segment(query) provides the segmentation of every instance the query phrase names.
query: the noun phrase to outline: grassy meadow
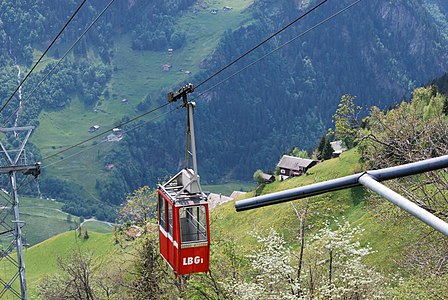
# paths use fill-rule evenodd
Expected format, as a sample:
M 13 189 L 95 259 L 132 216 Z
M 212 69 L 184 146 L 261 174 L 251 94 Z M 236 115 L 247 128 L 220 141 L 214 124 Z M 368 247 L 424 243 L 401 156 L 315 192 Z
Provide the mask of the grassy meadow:
M 369 194 L 365 189 L 358 187 L 293 201 L 237 213 L 234 208 L 234 202 L 223 203 L 211 212 L 212 248 L 217 239 L 232 240 L 238 244 L 240 250 L 248 256 L 253 250 L 256 242 L 251 233 L 255 230 L 259 232 L 266 232 L 269 228 L 273 228 L 282 234 L 294 249 L 298 248 L 299 221 L 295 213 L 295 209 L 302 209 L 306 203 L 310 209 L 307 219 L 305 237 L 306 239 L 329 220 L 330 224 L 334 218 L 347 220 L 354 226 L 360 226 L 364 231 L 358 238 L 362 245 L 369 244 L 375 252 L 364 259 L 366 263 L 385 272 L 394 271 L 394 260 L 399 258 L 408 239 L 418 234 L 418 228 L 410 228 L 411 224 L 393 224 L 389 221 L 380 219 L 382 211 L 373 207 L 368 198 Z M 27 277 L 30 295 L 36 295 L 36 288 L 39 282 L 44 277 L 57 272 L 56 257 L 66 257 L 76 249 L 80 249 L 91 254 L 96 257 L 98 262 L 107 263 L 116 258 L 117 253 L 113 241 L 112 226 L 88 220 L 84 224 L 83 228 L 88 230 L 90 238 L 86 239 L 79 237 L 77 232 L 72 230 L 58 235 L 35 245 L 25 251 L 25 257 Z M 266 185 L 262 192 L 263 194 L 275 192 L 323 181 L 360 172 L 361 168 L 358 152 L 354 149 L 343 153 L 340 157 L 320 163 L 311 169 L 307 175 L 283 181 L 279 181 Z M 34 201 L 23 206 L 31 211 L 37 207 L 44 207 L 49 215 L 53 215 L 59 204 L 46 200 L 40 203 Z M 4 276 L 13 270 L 4 263 L 0 268 Z M 59 218 L 60 224 L 54 226 L 63 226 L 64 218 L 61 214 Z M 249 192 L 245 197 L 251 197 L 255 192 Z
M 307 204 L 309 208 L 309 213 L 307 219 L 308 225 L 315 224 L 305 232 L 308 236 L 323 225 L 327 220 L 331 222 L 333 218 L 344 218 L 354 226 L 359 226 L 365 230 L 363 234 L 357 238 L 364 245 L 368 244 L 376 251 L 365 260 L 379 269 L 390 270 L 395 266 L 393 260 L 399 257 L 407 239 L 416 234 L 415 228 L 410 228 L 411 224 L 393 224 L 389 221 L 379 218 L 383 212 L 372 207 L 368 199 L 369 194 L 362 186 L 283 203 L 246 211 L 236 212 L 234 206 L 234 202 L 229 202 L 221 205 L 214 210 L 211 219 L 212 233 L 233 240 L 249 252 L 253 247 L 255 240 L 251 233 L 252 231 L 265 232 L 272 227 L 281 233 L 288 241 L 292 241 L 293 248 L 298 246 L 299 222 L 294 209 L 300 209 Z M 266 194 L 324 181 L 360 172 L 359 156 L 355 148 L 344 153 L 340 157 L 323 162 L 310 169 L 307 175 L 276 182 L 266 185 L 261 194 Z M 255 192 L 251 192 L 241 198 L 251 198 Z

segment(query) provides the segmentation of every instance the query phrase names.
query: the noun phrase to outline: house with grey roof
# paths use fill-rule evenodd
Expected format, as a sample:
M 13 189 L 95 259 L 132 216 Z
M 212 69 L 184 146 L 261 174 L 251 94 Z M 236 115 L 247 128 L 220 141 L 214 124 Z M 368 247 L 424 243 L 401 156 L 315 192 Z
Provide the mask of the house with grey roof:
M 335 157 L 339 157 L 340 154 L 348 149 L 342 140 L 338 140 L 336 141 L 330 142 L 330 144 L 333 150 L 332 156 Z
M 284 180 L 290 177 L 299 176 L 307 172 L 308 168 L 309 169 L 318 163 L 318 160 L 306 159 L 287 155 L 283 155 L 278 164 L 276 165 L 279 169 L 279 174 L 280 180 Z
M 261 175 L 262 178 L 264 183 L 271 183 L 275 181 L 275 176 L 271 174 L 269 174 L 262 172 Z

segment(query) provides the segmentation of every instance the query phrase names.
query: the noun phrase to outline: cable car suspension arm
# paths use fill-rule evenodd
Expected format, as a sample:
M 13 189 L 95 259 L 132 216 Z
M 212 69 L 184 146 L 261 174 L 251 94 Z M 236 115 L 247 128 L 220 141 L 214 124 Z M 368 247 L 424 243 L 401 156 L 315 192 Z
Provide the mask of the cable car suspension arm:
M 202 195 L 202 189 L 199 182 L 197 167 L 196 147 L 195 138 L 194 124 L 193 117 L 193 111 L 196 105 L 195 102 L 188 101 L 187 95 L 194 92 L 194 85 L 190 83 L 179 89 L 177 92 L 169 92 L 167 97 L 169 103 L 182 99 L 183 103 L 181 107 L 187 107 L 187 123 L 186 140 L 185 163 L 185 169 L 189 172 L 189 159 L 191 155 L 193 166 L 193 173 L 190 182 L 186 184 L 182 190 L 177 193 L 181 194 L 186 188 L 196 182 Z

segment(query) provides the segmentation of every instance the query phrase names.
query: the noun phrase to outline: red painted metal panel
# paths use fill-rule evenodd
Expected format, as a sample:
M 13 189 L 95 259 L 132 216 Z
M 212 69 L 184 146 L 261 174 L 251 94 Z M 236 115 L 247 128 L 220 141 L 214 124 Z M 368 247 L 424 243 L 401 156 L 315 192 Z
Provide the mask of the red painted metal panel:
M 209 272 L 209 259 L 210 261 L 209 252 L 209 246 L 187 248 L 181 249 L 177 275 L 181 275 L 199 272 Z
M 159 212 L 164 214 L 165 218 L 165 227 L 160 226 L 160 219 L 159 222 L 159 233 L 160 253 L 177 275 L 182 275 L 200 272 L 209 272 L 210 252 L 210 237 L 209 218 L 208 203 L 202 204 L 205 207 L 206 217 L 207 240 L 199 243 L 195 247 L 194 243 L 184 245 L 184 248 L 181 247 L 181 237 L 179 215 L 179 210 L 183 207 L 194 206 L 198 206 L 197 204 L 193 205 L 183 205 L 175 206 L 164 193 L 159 190 L 159 199 L 164 200 L 164 212 Z M 172 219 L 169 215 L 169 209 L 172 209 Z M 172 221 L 172 230 L 170 230 L 170 218 Z

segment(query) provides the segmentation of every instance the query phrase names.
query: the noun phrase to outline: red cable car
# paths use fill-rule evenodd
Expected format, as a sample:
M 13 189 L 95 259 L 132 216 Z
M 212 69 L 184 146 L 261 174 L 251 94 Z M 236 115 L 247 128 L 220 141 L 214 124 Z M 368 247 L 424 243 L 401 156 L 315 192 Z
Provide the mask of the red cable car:
M 210 245 L 209 210 L 206 196 L 202 191 L 197 173 L 197 165 L 194 133 L 193 114 L 194 102 L 188 102 L 186 94 L 193 91 L 193 85 L 188 85 L 176 93 L 169 93 L 169 102 L 175 101 L 182 96 L 187 112 L 187 128 L 186 167 L 168 181 L 158 187 L 158 219 L 159 231 L 160 253 L 164 259 L 174 271 L 177 276 L 193 273 L 209 271 Z M 193 169 L 188 168 L 188 162 L 191 155 L 193 163 Z

